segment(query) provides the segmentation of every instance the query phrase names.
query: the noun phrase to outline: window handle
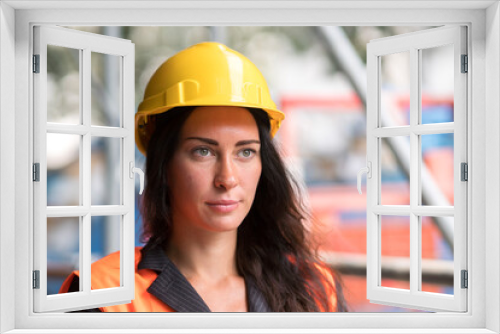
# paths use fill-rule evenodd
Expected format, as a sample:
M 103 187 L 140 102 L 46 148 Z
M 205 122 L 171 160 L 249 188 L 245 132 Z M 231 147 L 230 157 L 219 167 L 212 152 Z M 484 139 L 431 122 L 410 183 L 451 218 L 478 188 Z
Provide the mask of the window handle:
M 140 189 L 139 194 L 142 195 L 144 187 L 144 173 L 140 168 L 134 167 L 134 163 L 132 160 L 129 164 L 129 177 L 133 180 L 136 172 L 139 176 L 140 180 Z
M 365 173 L 367 174 L 367 179 L 371 178 L 372 174 L 371 173 L 371 163 L 369 160 L 367 163 L 367 167 L 365 167 L 359 170 L 357 176 L 357 187 L 359 194 L 362 194 L 361 186 L 361 182 L 362 174 Z

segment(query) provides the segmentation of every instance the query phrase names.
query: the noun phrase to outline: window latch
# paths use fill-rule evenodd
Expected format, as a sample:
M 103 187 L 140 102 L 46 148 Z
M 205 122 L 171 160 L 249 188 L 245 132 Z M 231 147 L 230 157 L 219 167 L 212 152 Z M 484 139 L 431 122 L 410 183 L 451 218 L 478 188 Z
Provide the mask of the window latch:
M 136 172 L 139 176 L 140 180 L 140 189 L 139 194 L 141 194 L 143 193 L 144 185 L 144 173 L 140 168 L 134 167 L 134 163 L 132 160 L 129 164 L 129 177 L 133 180 Z
M 359 170 L 357 176 L 357 187 L 359 194 L 362 194 L 361 186 L 361 182 L 362 174 L 366 173 L 367 174 L 367 178 L 369 179 L 372 177 L 371 168 L 371 163 L 369 160 L 367 163 L 367 167 L 365 167 Z

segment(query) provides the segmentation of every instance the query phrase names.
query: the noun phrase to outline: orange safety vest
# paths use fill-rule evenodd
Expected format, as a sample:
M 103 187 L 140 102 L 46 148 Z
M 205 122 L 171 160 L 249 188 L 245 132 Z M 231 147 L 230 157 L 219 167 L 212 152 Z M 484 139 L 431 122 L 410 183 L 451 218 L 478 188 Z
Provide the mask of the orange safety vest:
M 138 265 L 142 258 L 141 247 L 135 247 L 135 298 L 128 304 L 99 307 L 100 311 L 105 312 L 176 312 L 175 310 L 147 291 L 158 275 L 154 270 L 148 269 L 142 269 L 138 270 Z M 91 267 L 91 290 L 116 287 L 120 286 L 120 252 L 115 252 L 92 264 Z M 331 279 L 333 289 L 327 289 L 327 293 L 331 304 L 336 312 L 337 298 L 333 277 L 330 271 L 325 267 L 320 266 L 319 269 L 325 277 Z M 67 293 L 74 278 L 79 275 L 79 271 L 74 271 L 66 278 L 61 287 L 59 293 Z M 320 305 L 320 312 L 325 311 Z

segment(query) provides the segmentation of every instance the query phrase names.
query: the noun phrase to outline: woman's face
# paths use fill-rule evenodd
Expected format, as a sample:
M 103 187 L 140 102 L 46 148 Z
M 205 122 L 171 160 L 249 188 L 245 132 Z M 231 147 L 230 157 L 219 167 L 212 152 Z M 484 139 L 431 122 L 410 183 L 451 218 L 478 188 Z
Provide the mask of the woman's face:
M 180 134 L 178 147 L 168 168 L 168 183 L 172 208 L 174 226 L 180 224 L 189 224 L 190 227 L 215 232 L 223 232 L 237 229 L 251 208 L 262 169 L 260 153 L 260 142 L 257 124 L 250 112 L 242 107 L 212 106 L 195 108 L 184 124 Z

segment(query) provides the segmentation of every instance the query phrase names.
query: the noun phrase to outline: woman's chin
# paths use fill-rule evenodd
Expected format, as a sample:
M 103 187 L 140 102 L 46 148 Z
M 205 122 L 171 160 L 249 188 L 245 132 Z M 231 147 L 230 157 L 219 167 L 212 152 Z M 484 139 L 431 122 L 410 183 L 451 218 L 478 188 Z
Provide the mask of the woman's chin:
M 212 231 L 217 232 L 226 232 L 230 231 L 237 230 L 243 221 L 248 212 L 243 212 L 241 207 L 236 210 L 232 210 L 229 212 L 221 212 L 210 209 L 207 211 L 203 212 L 202 220 L 205 222 L 202 224 Z
M 228 232 L 237 230 L 238 228 L 241 224 L 243 220 L 243 218 L 228 217 L 222 217 L 218 219 L 211 219 L 205 222 L 205 224 L 204 224 L 206 228 L 213 232 Z

